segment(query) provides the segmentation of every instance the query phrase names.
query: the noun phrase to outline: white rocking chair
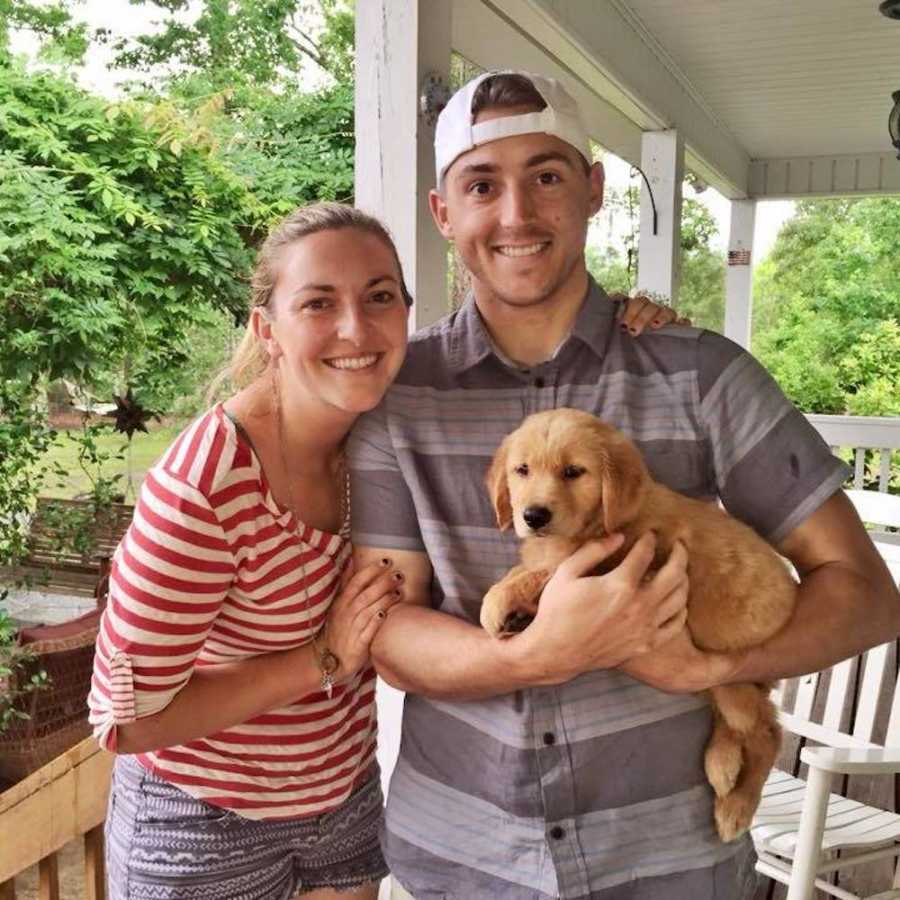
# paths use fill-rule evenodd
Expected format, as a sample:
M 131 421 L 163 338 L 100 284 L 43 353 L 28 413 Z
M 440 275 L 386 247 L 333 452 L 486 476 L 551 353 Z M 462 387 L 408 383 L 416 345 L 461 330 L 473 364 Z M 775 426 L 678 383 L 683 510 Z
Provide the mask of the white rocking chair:
M 788 886 L 787 900 L 811 900 L 815 887 L 840 900 L 861 900 L 865 899 L 825 879 L 832 873 L 886 857 L 900 857 L 900 815 L 830 793 L 833 776 L 900 774 L 900 685 L 888 667 L 890 643 L 832 667 L 824 709 L 818 722 L 813 717 L 817 688 L 823 673 L 814 673 L 798 680 L 796 696 L 789 706 L 783 685 L 774 695 L 785 731 L 822 746 L 802 748 L 799 759 L 809 767 L 806 782 L 776 769 L 768 780 L 751 830 L 758 857 L 757 871 Z M 864 521 L 879 526 L 900 527 L 900 497 L 868 491 L 847 491 Z M 900 549 L 895 532 L 879 531 L 871 533 L 896 579 L 900 581 Z M 883 746 L 873 742 L 879 699 L 888 678 L 892 683 L 889 718 Z M 900 900 L 900 866 L 896 867 L 892 889 L 868 897 L 864 900 Z M 849 719 L 860 665 L 862 673 L 854 717 Z

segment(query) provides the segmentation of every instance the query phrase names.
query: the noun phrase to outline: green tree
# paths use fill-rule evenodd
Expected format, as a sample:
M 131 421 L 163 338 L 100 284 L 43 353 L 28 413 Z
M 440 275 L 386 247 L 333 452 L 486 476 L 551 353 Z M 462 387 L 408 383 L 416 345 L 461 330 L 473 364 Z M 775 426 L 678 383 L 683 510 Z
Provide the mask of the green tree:
M 795 217 L 783 226 L 768 262 L 756 274 L 753 348 L 798 407 L 808 412 L 883 415 L 896 414 L 900 385 L 896 364 L 898 324 L 900 320 L 900 263 L 896 249 L 896 236 L 900 231 L 900 201 L 890 198 L 867 198 L 800 202 Z
M 207 305 L 230 311 L 236 319 L 244 314 L 244 280 L 252 259 L 252 239 L 261 232 L 272 213 L 216 151 L 207 121 L 217 115 L 221 99 L 187 119 L 171 106 L 134 101 L 111 105 L 82 91 L 67 79 L 47 73 L 29 73 L 16 64 L 0 70 L 0 336 L 0 376 L 35 385 L 41 377 L 69 377 L 89 386 L 113 370 L 140 379 L 139 391 L 150 397 L 159 392 L 167 368 L 190 352 L 182 337 Z
M 724 319 L 724 283 L 725 267 L 723 255 L 710 247 L 717 232 L 717 224 L 706 206 L 689 197 L 683 202 L 681 241 L 681 275 L 677 305 L 679 314 L 689 317 L 694 325 L 721 331 Z M 623 253 L 616 247 L 588 247 L 586 251 L 587 266 L 593 277 L 608 291 L 630 292 L 636 284 L 639 228 L 639 193 L 637 187 L 630 187 L 624 192 L 610 191 L 606 203 L 615 217 L 628 223 L 623 236 Z
M 352 80 L 354 19 L 352 2 L 344 0 L 202 0 L 197 17 L 188 24 L 178 15 L 197 5 L 188 0 L 132 0 L 135 4 L 156 8 L 163 16 L 155 33 L 118 38 L 108 30 L 97 31 L 96 38 L 111 43 L 116 53 L 115 66 L 148 72 L 162 68 L 175 75 L 202 72 L 220 88 L 242 84 L 268 85 L 293 80 L 305 61 L 310 61 L 341 83 Z
M 84 23 L 74 22 L 67 4 L 61 2 L 33 3 L 26 0 L 0 0 L 0 66 L 9 64 L 11 60 L 10 41 L 11 32 L 16 31 L 29 33 L 41 41 L 43 56 L 77 62 L 82 58 L 90 42 L 88 30 Z

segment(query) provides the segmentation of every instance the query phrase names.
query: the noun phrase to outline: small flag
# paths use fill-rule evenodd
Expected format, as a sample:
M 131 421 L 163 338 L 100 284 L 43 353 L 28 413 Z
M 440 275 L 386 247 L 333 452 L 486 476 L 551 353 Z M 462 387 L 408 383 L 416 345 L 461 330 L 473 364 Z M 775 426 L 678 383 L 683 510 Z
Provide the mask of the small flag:
M 751 251 L 747 249 L 741 249 L 737 250 L 728 250 L 728 266 L 749 266 L 751 261 Z

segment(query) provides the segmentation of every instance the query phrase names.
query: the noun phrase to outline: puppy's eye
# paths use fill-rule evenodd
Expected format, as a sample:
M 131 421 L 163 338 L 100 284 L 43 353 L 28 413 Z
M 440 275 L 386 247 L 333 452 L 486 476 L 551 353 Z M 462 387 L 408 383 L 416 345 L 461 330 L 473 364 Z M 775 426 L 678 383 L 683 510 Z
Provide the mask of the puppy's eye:
M 562 475 L 565 480 L 572 480 L 577 478 L 584 474 L 586 470 L 580 466 L 572 465 L 568 465 L 563 468 Z
M 527 476 L 529 473 L 529 469 L 528 465 L 523 463 L 518 465 L 514 469 L 515 473 L 521 476 Z

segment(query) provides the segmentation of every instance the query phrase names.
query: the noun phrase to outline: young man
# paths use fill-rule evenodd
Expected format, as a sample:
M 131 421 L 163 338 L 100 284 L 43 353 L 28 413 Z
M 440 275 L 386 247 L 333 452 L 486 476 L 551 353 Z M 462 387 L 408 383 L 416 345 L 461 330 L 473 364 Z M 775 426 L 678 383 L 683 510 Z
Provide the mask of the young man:
M 440 117 L 436 134 L 437 184 L 430 203 L 439 230 L 456 245 L 472 276 L 472 294 L 461 310 L 415 336 L 398 379 L 379 408 L 358 424 L 352 447 L 354 540 L 362 559 L 388 556 L 406 572 L 406 600 L 389 615 L 372 649 L 384 679 L 406 691 L 401 750 L 388 801 L 384 847 L 394 876 L 417 900 L 556 897 L 598 900 L 707 900 L 739 897 L 748 878 L 748 841 L 721 844 L 713 828 L 712 797 L 701 763 L 711 724 L 708 705 L 695 692 L 719 683 L 776 678 L 819 669 L 898 633 L 900 605 L 893 584 L 840 487 L 846 470 L 753 359 L 725 338 L 692 328 L 672 327 L 631 340 L 615 322 L 613 305 L 586 272 L 583 252 L 588 220 L 602 206 L 603 168 L 594 163 L 575 103 L 553 80 L 507 73 L 477 78 L 458 91 Z M 536 620 L 521 634 L 504 642 L 491 639 L 477 624 L 482 595 L 517 561 L 517 539 L 498 531 L 482 478 L 498 443 L 530 412 L 562 406 L 579 407 L 614 423 L 638 443 L 655 478 L 691 496 L 721 501 L 791 558 L 802 578 L 797 615 L 768 645 L 737 656 L 702 654 L 683 628 L 687 585 L 685 554 L 679 549 L 653 578 L 643 579 L 653 552 L 653 535 L 641 539 L 618 568 L 603 577 L 589 574 L 620 542 L 615 536 L 582 548 L 563 565 L 544 591 Z

